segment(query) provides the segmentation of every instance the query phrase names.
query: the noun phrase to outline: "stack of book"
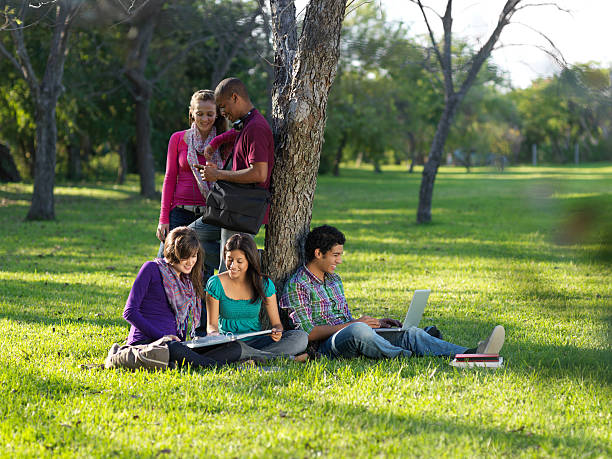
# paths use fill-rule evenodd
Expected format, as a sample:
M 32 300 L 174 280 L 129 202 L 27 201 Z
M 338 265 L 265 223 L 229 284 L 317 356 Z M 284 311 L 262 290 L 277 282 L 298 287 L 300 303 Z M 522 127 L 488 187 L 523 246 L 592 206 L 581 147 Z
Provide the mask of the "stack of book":
M 485 367 L 488 368 L 499 368 L 503 366 L 503 358 L 496 354 L 457 354 L 454 359 L 450 363 L 450 365 L 461 368 Z

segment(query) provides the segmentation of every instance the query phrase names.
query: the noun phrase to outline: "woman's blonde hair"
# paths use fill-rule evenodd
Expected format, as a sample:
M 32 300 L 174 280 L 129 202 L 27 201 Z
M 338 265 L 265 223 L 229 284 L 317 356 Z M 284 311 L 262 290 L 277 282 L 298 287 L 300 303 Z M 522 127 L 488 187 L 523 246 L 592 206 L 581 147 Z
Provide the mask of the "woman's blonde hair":
M 215 126 L 217 135 L 227 131 L 227 123 L 224 117 L 222 116 L 219 108 L 215 101 L 214 91 L 205 89 L 203 90 L 199 90 L 194 93 L 191 98 L 189 106 L 188 115 L 190 125 L 193 123 L 194 119 L 192 112 L 195 110 L 199 101 L 209 101 L 214 103 L 216 108 L 216 119 L 214 125 Z

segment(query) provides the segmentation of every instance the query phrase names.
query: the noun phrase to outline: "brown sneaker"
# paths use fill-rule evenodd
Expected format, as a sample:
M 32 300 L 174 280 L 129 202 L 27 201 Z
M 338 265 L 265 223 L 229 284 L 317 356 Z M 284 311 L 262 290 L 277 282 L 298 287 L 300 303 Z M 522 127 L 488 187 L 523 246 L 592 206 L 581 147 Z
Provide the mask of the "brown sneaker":
M 300 363 L 304 363 L 309 360 L 309 356 L 308 353 L 305 352 L 294 356 L 293 359 L 296 362 Z

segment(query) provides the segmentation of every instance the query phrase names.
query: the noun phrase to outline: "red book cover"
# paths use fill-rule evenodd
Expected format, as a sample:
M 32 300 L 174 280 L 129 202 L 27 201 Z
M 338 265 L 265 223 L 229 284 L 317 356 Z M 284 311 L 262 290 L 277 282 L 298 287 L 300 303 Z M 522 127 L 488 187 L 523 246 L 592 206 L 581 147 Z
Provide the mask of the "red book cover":
M 458 361 L 499 361 L 499 354 L 457 354 L 454 358 Z

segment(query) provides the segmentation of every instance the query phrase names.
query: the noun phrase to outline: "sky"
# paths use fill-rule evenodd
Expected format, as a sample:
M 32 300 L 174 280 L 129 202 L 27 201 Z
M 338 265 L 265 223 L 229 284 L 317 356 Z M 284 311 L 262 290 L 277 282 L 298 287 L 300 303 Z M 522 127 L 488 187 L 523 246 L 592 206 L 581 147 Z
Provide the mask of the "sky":
M 582 63 L 594 61 L 605 67 L 612 67 L 612 0 L 557 0 L 556 4 L 570 12 L 560 11 L 553 6 L 532 6 L 518 12 L 512 17 L 513 22 L 504 28 L 499 43 L 505 45 L 493 52 L 492 57 L 495 63 L 506 71 L 514 87 L 527 87 L 536 78 L 549 76 L 559 71 L 561 67 L 537 46 L 552 50 L 551 46 L 534 29 L 546 35 L 556 46 L 568 64 Z M 454 13 L 453 30 L 456 35 L 475 44 L 486 39 L 494 27 L 505 0 L 455 0 L 453 4 Z M 427 31 L 418 7 L 408 0 L 372 0 L 381 5 L 387 11 L 387 18 L 404 22 L 410 27 L 410 36 L 424 35 Z M 442 16 L 447 0 L 423 0 L 423 4 L 429 5 Z M 441 31 L 440 20 L 431 13 L 429 20 L 435 30 Z M 306 0 L 296 0 L 296 8 L 300 11 L 307 2 Z M 539 0 L 525 0 L 523 4 L 536 4 Z M 353 0 L 354 6 L 369 0 Z M 552 0 L 543 0 L 538 3 L 552 3 Z
M 555 44 L 566 62 L 570 64 L 594 61 L 605 67 L 612 67 L 612 28 L 609 23 L 612 18 L 612 0 L 559 0 L 555 3 L 570 12 L 560 11 L 553 6 L 532 6 L 517 12 L 501 34 L 500 41 L 504 46 L 494 51 L 492 56 L 495 63 L 507 71 L 514 87 L 527 87 L 535 78 L 548 76 L 560 70 L 559 64 L 536 46 L 542 46 L 549 50 L 553 49 L 545 39 L 531 29 L 535 29 L 544 34 Z M 477 39 L 485 40 L 493 29 L 505 0 L 455 0 L 453 6 L 454 12 L 453 29 L 458 37 L 463 37 L 475 44 Z M 383 7 L 388 13 L 388 17 L 405 22 L 410 27 L 411 35 L 426 33 L 425 25 L 418 7 L 407 0 L 379 0 Z M 445 0 L 423 0 L 424 4 L 431 5 L 436 12 L 442 15 L 446 4 Z M 436 24 L 437 30 L 441 31 L 440 21 L 433 13 L 429 18 L 430 25 Z M 536 4 L 538 0 L 524 1 L 525 4 Z M 552 3 L 545 0 L 539 3 Z

